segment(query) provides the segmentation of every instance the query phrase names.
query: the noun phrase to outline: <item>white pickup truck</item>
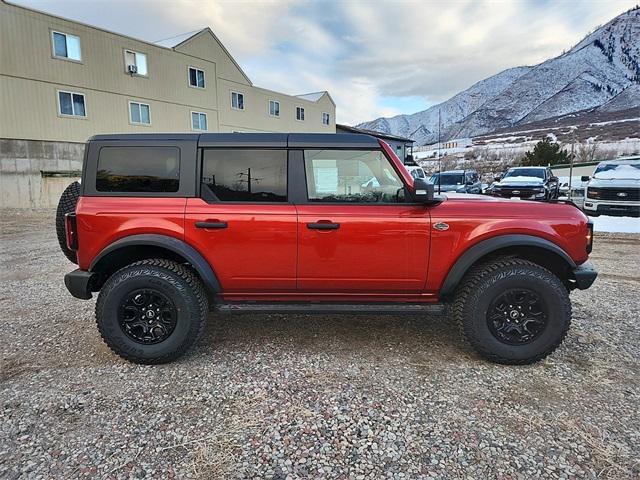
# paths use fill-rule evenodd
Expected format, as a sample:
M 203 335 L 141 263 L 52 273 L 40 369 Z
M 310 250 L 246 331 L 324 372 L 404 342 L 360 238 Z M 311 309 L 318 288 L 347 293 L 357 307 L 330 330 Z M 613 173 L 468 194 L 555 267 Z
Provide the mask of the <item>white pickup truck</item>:
M 584 203 L 584 212 L 591 216 L 608 215 L 617 216 L 640 217 L 640 157 L 627 159 L 604 161 L 598 164 L 592 177 L 583 176 L 581 181 L 588 181 Z

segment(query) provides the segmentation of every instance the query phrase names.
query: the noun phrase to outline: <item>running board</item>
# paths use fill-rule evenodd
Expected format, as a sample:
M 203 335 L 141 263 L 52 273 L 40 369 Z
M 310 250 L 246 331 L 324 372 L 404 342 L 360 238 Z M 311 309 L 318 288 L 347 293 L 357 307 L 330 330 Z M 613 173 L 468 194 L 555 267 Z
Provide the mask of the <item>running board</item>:
M 378 304 L 374 303 L 362 304 L 311 303 L 226 303 L 214 305 L 213 310 L 224 314 L 245 313 L 292 313 L 309 314 L 318 313 L 322 314 L 339 313 L 362 314 L 417 314 L 442 315 L 446 313 L 446 307 L 442 304 L 434 304 L 384 303 Z

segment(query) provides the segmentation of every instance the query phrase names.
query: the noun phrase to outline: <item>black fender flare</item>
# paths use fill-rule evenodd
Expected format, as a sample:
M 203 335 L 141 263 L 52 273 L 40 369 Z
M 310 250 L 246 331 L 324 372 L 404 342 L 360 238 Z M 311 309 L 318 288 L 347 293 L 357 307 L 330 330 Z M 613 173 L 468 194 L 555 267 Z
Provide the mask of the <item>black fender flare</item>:
M 88 270 L 92 272 L 103 258 L 120 249 L 133 246 L 150 246 L 163 248 L 172 252 L 184 258 L 197 272 L 201 278 L 207 290 L 214 295 L 221 293 L 221 287 L 218 279 L 209 263 L 205 259 L 196 249 L 182 240 L 167 235 L 157 234 L 138 234 L 125 237 L 115 241 L 103 249 L 93 260 Z
M 483 257 L 495 251 L 509 247 L 520 246 L 528 246 L 545 249 L 561 257 L 567 264 L 570 268 L 575 269 L 577 265 L 574 261 L 561 247 L 550 241 L 536 236 L 519 234 L 509 234 L 490 238 L 482 241 L 468 249 L 465 253 L 458 258 L 450 270 L 439 292 L 440 298 L 446 298 L 452 296 L 461 280 L 472 265 Z

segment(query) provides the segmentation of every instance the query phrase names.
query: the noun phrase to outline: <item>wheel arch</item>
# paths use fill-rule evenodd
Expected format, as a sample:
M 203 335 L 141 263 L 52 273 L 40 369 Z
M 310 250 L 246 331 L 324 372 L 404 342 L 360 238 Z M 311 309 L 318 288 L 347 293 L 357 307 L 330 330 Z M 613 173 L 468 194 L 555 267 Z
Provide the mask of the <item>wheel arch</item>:
M 451 298 L 467 271 L 475 265 L 489 259 L 499 257 L 515 257 L 529 260 L 546 268 L 560 278 L 565 284 L 569 283 L 571 271 L 577 266 L 573 259 L 559 246 L 548 240 L 530 235 L 514 235 L 503 235 L 484 240 L 470 248 L 456 260 L 445 279 L 439 293 L 440 299 L 447 300 Z
M 93 260 L 90 265 L 89 271 L 98 274 L 98 280 L 93 285 L 94 291 L 99 289 L 106 279 L 117 270 L 136 261 L 154 258 L 164 258 L 181 263 L 188 263 L 196 272 L 202 281 L 211 299 L 221 292 L 221 287 L 218 279 L 213 269 L 201 254 L 194 248 L 182 240 L 170 236 L 158 234 L 138 234 L 122 238 L 105 247 Z

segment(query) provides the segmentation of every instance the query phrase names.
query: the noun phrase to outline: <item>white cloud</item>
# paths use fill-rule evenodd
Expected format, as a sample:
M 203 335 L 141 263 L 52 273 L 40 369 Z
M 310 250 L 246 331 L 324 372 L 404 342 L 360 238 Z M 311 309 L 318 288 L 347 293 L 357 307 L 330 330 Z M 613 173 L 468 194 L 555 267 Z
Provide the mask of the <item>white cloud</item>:
M 446 99 L 483 78 L 513 66 L 539 63 L 571 47 L 590 31 L 634 5 L 637 0 L 607 0 L 584 2 L 565 0 L 545 1 L 396 1 L 392 2 L 263 0 L 259 1 L 216 1 L 178 0 L 128 2 L 115 0 L 16 0 L 23 4 L 149 40 L 157 39 L 210 25 L 257 86 L 294 94 L 327 89 L 336 102 L 338 122 L 353 123 L 404 112 L 388 107 L 390 98 L 425 98 L 425 103 L 435 103 Z

